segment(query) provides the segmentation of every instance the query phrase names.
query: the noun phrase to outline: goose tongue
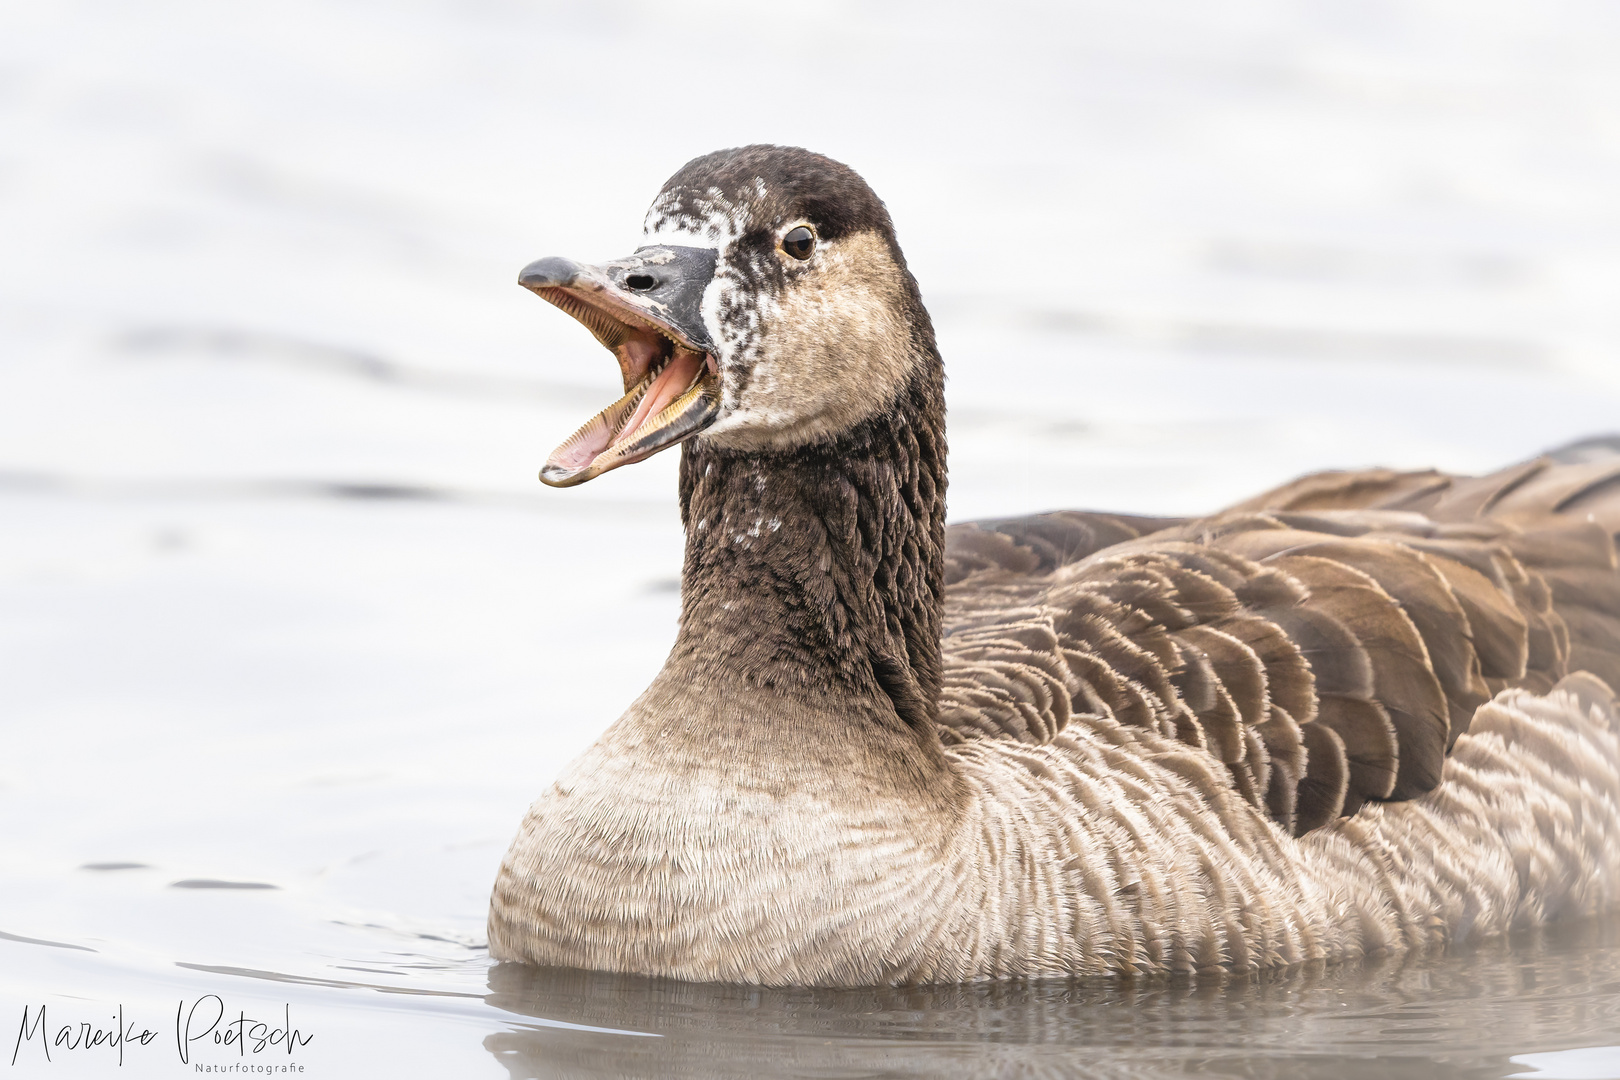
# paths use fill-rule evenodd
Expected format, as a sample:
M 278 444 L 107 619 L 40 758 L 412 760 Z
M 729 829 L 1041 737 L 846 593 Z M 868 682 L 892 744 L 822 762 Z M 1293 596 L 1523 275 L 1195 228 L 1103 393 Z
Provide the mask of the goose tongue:
M 549 486 L 562 487 L 577 485 L 615 467 L 639 461 L 703 428 L 713 417 L 718 406 L 719 384 L 708 371 L 704 355 L 677 347 L 667 361 L 651 369 L 625 396 L 593 417 L 552 452 L 539 476 Z
M 694 384 L 703 364 L 703 357 L 683 350 L 676 353 L 663 369 L 653 376 L 652 384 L 642 396 L 634 411 L 622 429 L 624 433 L 614 444 L 636 438 L 647 418 L 656 415 Z

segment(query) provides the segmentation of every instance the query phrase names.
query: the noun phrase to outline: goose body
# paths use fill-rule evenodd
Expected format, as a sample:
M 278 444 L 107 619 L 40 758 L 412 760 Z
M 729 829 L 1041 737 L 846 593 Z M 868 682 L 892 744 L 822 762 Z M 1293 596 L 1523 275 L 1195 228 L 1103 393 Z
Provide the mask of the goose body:
M 1411 948 L 1606 910 L 1620 901 L 1620 745 L 1613 685 L 1620 684 L 1620 450 L 1595 444 L 1576 461 L 1534 460 L 1482 479 L 1374 470 L 1311 476 L 1209 518 L 1182 521 L 1067 512 L 946 528 L 943 373 L 931 326 L 881 203 L 850 169 L 804 150 L 752 146 L 696 159 L 669 180 L 648 215 L 646 246 L 599 267 L 546 258 L 524 270 L 523 283 L 582 321 L 619 361 L 627 393 L 557 449 L 541 478 L 564 487 L 681 443 L 681 508 L 687 536 L 679 636 L 662 671 L 625 713 L 532 807 L 498 872 L 488 935 L 496 959 L 704 980 L 841 986 L 1042 976 L 1239 971 Z

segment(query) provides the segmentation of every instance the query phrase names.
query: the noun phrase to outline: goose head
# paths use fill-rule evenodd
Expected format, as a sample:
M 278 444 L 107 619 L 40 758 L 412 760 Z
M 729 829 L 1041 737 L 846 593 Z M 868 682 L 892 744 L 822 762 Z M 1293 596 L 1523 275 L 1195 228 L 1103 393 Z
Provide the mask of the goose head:
M 689 439 L 723 451 L 788 451 L 831 439 L 890 408 L 921 367 L 937 362 L 930 328 L 883 203 L 854 171 L 828 158 L 797 148 L 753 146 L 707 154 L 688 163 L 664 185 L 644 219 L 644 243 L 627 257 L 592 265 L 554 256 L 533 262 L 521 272 L 520 283 L 577 319 L 617 358 L 625 395 L 587 421 L 551 454 L 539 476 L 549 486 L 570 487 Z

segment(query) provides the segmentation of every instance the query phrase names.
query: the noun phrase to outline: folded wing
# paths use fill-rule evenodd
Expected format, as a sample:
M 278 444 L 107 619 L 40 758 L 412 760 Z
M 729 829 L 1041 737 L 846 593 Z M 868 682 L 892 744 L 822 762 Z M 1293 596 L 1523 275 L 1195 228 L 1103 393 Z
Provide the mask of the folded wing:
M 1375 800 L 1409 800 L 1437 785 L 1446 755 L 1480 706 L 1506 686 L 1545 692 L 1570 671 L 1585 670 L 1620 686 L 1620 582 L 1614 537 L 1620 530 L 1620 455 L 1597 448 L 1572 464 L 1545 457 L 1481 478 L 1373 470 L 1312 475 L 1209 518 L 1188 521 L 1069 512 L 955 526 L 947 531 L 947 579 L 941 731 L 947 742 L 986 737 L 1047 742 L 1082 715 L 1148 728 L 1213 753 L 1240 794 L 1297 835 Z

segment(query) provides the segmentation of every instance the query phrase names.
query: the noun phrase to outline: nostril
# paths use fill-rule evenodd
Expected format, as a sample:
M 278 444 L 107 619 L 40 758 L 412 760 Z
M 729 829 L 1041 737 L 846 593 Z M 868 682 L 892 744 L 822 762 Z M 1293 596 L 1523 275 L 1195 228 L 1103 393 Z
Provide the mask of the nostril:
M 630 274 L 625 279 L 626 288 L 636 291 L 646 291 L 652 289 L 657 283 L 657 279 L 651 275 L 645 274 Z

